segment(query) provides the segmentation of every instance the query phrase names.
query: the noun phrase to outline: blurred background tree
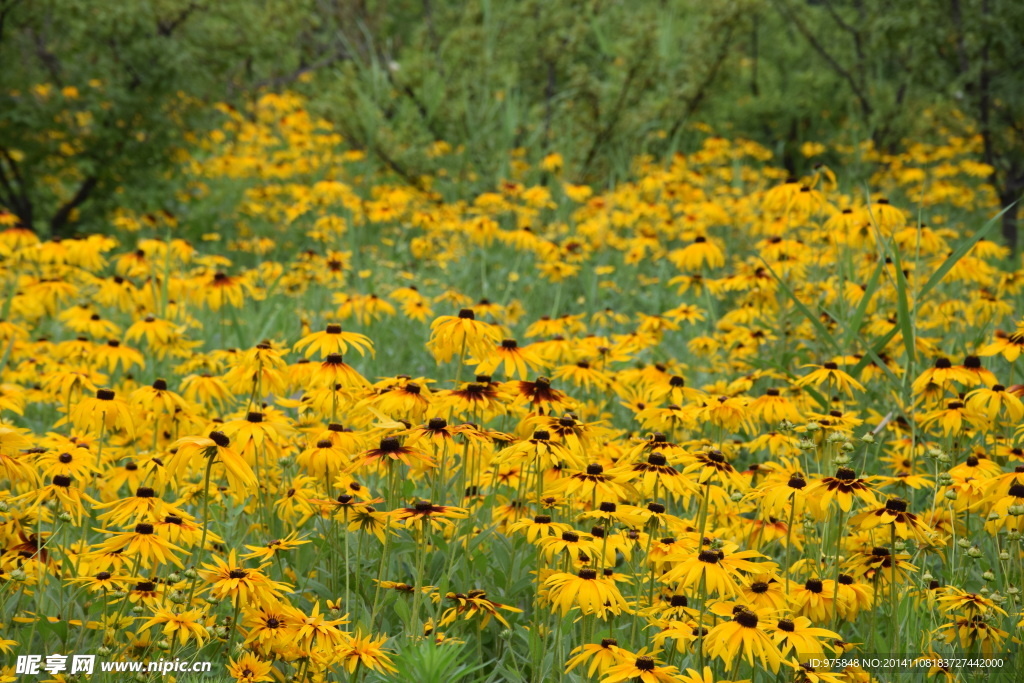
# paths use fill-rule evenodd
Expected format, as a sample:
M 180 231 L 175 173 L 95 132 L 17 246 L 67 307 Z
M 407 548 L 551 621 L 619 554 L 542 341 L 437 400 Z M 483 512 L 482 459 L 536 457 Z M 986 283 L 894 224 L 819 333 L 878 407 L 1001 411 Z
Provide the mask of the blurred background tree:
M 344 135 L 347 145 L 364 150 L 391 172 L 422 188 L 441 169 L 449 182 L 438 190 L 466 196 L 510 176 L 515 150 L 532 163 L 558 151 L 567 180 L 606 185 L 629 173 L 631 159 L 642 153 L 667 158 L 708 133 L 748 137 L 768 146 L 794 174 L 812 163 L 799 152 L 804 141 L 870 143 L 880 151 L 895 150 L 907 139 L 936 141 L 936 126 L 981 135 L 988 179 L 1006 207 L 1024 192 L 1024 107 L 1021 80 L 1024 4 L 1010 0 L 924 0 L 896 5 L 880 0 L 471 0 L 460 2 L 433 0 L 153 0 L 125 3 L 102 0 L 0 0 L 0 203 L 34 229 L 63 235 L 75 225 L 89 230 L 114 203 L 142 203 L 173 211 L 170 170 L 178 152 L 217 115 L 210 105 L 222 101 L 238 107 L 261 91 L 295 88 Z M 1004 237 L 1016 245 L 1016 209 L 1004 216 Z M 458 163 L 431 153 L 437 140 L 450 144 Z

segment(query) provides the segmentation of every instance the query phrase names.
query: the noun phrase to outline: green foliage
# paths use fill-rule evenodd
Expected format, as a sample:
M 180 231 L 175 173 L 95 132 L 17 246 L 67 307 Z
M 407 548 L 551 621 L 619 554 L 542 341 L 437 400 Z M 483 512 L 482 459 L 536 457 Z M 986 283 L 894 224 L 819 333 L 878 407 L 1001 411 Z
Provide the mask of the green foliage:
M 771 148 L 793 174 L 812 163 L 799 151 L 803 142 L 838 139 L 892 151 L 907 137 L 928 142 L 940 127 L 981 136 L 990 181 L 1006 207 L 1024 192 L 1024 94 L 1018 83 L 1024 60 L 1018 41 L 1024 26 L 1024 4 L 991 0 L 930 0 L 893 7 L 881 0 L 587 0 L 504 0 L 365 2 L 357 0 L 224 0 L 153 0 L 132 3 L 0 0 L 0 62 L 19 66 L 0 70 L 0 204 L 31 226 L 65 233 L 79 209 L 93 209 L 83 224 L 94 230 L 113 204 L 176 211 L 169 161 L 189 141 L 188 132 L 206 128 L 215 101 L 239 106 L 262 91 L 300 87 L 311 97 L 311 107 L 337 127 L 350 146 L 366 150 L 380 164 L 409 183 L 425 188 L 424 176 L 443 172 L 448 184 L 436 188 L 449 198 L 493 187 L 496 181 L 515 176 L 517 149 L 532 163 L 555 151 L 563 157 L 565 179 L 607 186 L 628 173 L 637 154 L 664 156 L 692 149 L 698 121 L 720 134 L 749 137 Z M 1004 236 L 1013 243 L 1016 209 L 1004 215 Z M 430 152 L 435 141 L 448 142 L 458 153 L 440 157 Z

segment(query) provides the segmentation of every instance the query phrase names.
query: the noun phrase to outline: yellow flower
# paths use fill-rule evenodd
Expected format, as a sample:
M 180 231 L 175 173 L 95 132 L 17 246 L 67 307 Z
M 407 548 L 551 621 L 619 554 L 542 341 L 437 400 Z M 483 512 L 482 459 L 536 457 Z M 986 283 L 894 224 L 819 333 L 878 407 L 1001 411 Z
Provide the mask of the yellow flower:
M 209 637 L 209 633 L 201 621 L 203 614 L 201 609 L 197 608 L 184 612 L 176 613 L 166 609 L 155 610 L 154 616 L 140 626 L 141 631 L 156 625 L 163 624 L 163 635 L 173 638 L 176 633 L 180 644 L 184 647 L 190 638 L 194 639 L 198 647 L 202 647 Z

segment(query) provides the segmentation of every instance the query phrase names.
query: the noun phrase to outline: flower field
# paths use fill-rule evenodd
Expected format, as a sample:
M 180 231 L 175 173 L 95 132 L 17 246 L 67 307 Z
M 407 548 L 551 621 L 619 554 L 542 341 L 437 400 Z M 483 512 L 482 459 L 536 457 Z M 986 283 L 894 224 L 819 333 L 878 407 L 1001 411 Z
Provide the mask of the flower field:
M 567 183 L 554 152 L 532 166 L 515 150 L 493 191 L 464 197 L 457 181 L 468 173 L 457 150 L 439 142 L 423 153 L 449 163 L 433 177 L 383 175 L 295 96 L 265 96 L 245 113 L 225 107 L 221 126 L 180 153 L 178 211 L 157 214 L 116 213 L 109 234 L 44 242 L 4 212 L 0 237 L 0 647 L 9 659 L 0 680 L 163 680 L 161 673 L 74 672 L 49 655 L 95 655 L 98 661 L 213 662 L 212 673 L 174 672 L 176 681 L 528 681 L 675 682 L 774 681 L 1015 680 L 1024 584 L 1024 375 L 1015 366 L 1024 343 L 1019 262 L 993 240 L 997 206 L 975 139 L 954 136 L 887 156 L 869 147 L 804 146 L 809 175 L 791 179 L 758 144 L 707 135 L 701 149 L 664 163 L 638 156 L 629 175 L 600 188 Z M 870 186 L 844 186 L 844 168 L 876 163 Z M 40 670 L 27 675 L 15 661 L 41 654 Z

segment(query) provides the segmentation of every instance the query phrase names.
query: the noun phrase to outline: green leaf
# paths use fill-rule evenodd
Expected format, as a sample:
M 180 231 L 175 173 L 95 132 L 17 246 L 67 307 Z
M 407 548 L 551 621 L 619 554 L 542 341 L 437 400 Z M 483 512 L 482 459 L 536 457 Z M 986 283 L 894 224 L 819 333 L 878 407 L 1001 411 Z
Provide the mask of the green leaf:
M 906 277 L 903 268 L 898 245 L 893 243 L 890 250 L 895 268 L 897 292 L 897 321 L 901 332 L 908 360 L 911 364 L 916 360 L 915 345 L 915 337 Z
M 838 354 L 842 354 L 842 349 L 830 333 L 825 325 L 821 321 L 803 302 L 798 299 L 794 293 L 763 258 L 760 258 L 762 262 L 776 280 L 783 291 L 794 303 L 798 309 L 812 324 L 815 328 L 821 339 L 827 342 Z
M 865 288 L 864 293 L 849 322 L 849 325 L 843 341 L 844 348 L 849 348 L 850 343 L 857 335 L 866 313 L 868 305 L 879 288 L 880 277 L 885 265 L 884 259 L 880 258 Z

